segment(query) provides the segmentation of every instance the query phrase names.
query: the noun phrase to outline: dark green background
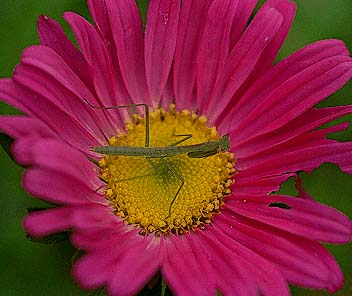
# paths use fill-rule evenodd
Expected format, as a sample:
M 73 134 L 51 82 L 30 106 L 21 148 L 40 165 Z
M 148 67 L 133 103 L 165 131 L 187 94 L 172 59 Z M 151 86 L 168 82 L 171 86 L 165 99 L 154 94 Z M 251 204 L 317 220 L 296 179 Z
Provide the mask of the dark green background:
M 0 296 L 47 295 L 59 296 L 64 295 L 90 295 L 90 293 L 80 291 L 70 277 L 70 258 L 74 251 L 66 242 L 55 245 L 43 245 L 32 243 L 25 239 L 21 224 L 22 219 L 26 212 L 26 208 L 40 204 L 25 193 L 20 186 L 21 181 L 22 169 L 12 162 L 6 154 L 0 148 L 0 265 L 1 269 L 0 280 Z M 38 42 L 36 34 L 36 21 L 39 14 L 44 13 L 58 20 L 62 23 L 61 16 L 64 11 L 71 10 L 88 17 L 88 12 L 84 0 L 57 0 L 53 1 L 37 0 L 2 0 L 0 8 L 0 77 L 8 77 L 19 60 L 21 52 L 25 47 Z M 279 56 L 284 57 L 303 46 L 317 40 L 327 38 L 336 38 L 343 39 L 352 50 L 352 0 L 347 0 L 297 0 L 298 6 L 298 11 L 295 22 L 288 39 Z M 335 207 L 352 217 L 352 177 L 344 174 L 334 165 L 325 164 L 310 175 L 305 177 L 304 183 L 308 190 L 312 194 L 320 201 Z M 338 246 L 329 247 L 336 257 L 344 270 L 346 280 L 344 289 L 335 295 L 352 295 L 352 245 Z M 351 103 L 351 81 L 345 88 L 324 102 L 324 106 Z M 293 295 L 327 295 L 320 291 L 311 291 L 293 288 Z M 350 129 L 336 136 L 340 140 L 352 140 Z M 14 113 L 13 109 L 0 102 L 0 113 Z M 283 191 L 292 192 L 290 182 L 284 186 Z M 148 1 L 139 1 L 144 10 Z M 344 119 L 351 121 L 351 116 Z

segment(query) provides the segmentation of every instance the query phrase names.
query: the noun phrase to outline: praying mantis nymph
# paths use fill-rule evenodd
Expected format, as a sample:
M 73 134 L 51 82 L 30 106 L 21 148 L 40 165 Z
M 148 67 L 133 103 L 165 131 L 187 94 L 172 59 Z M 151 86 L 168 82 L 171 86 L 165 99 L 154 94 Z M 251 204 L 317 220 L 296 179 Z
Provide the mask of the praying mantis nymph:
M 151 165 L 156 173 L 157 170 L 151 160 L 157 158 L 161 160 L 161 161 L 167 168 L 181 183 L 169 206 L 169 214 L 167 218 L 171 216 L 171 210 L 174 203 L 184 184 L 184 180 L 182 176 L 165 158 L 176 156 L 181 154 L 185 154 L 191 158 L 205 158 L 221 152 L 225 152 L 229 151 L 230 147 L 229 137 L 226 134 L 219 139 L 197 144 L 181 146 L 176 146 L 191 138 L 193 134 L 174 135 L 177 136 L 183 136 L 184 138 L 168 146 L 150 147 L 149 126 L 149 106 L 145 104 L 137 104 L 103 107 L 97 107 L 92 105 L 85 99 L 84 99 L 91 108 L 98 109 L 114 109 L 131 108 L 132 111 L 135 112 L 136 107 L 144 107 L 146 123 L 145 140 L 145 147 L 121 146 L 95 146 L 91 148 L 92 151 L 104 155 L 115 155 L 136 157 L 139 156 L 144 156 Z M 136 176 L 137 177 L 151 176 L 150 175 Z M 128 181 L 127 180 L 121 180 L 119 181 Z

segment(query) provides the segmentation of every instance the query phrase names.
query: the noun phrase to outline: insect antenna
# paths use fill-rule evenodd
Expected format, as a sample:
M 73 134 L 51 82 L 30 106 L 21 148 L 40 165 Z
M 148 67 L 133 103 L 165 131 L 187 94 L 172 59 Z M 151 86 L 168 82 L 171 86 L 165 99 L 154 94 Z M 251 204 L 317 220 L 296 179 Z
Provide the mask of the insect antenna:
M 142 103 L 138 103 L 136 104 L 132 103 L 129 105 L 121 105 L 104 107 L 96 106 L 92 105 L 86 98 L 82 98 L 87 104 L 89 106 L 93 109 L 105 110 L 122 109 L 126 108 L 130 108 L 132 114 L 136 114 L 136 107 L 140 107 L 138 106 L 144 107 L 145 111 L 146 128 L 145 141 L 145 147 L 150 147 L 150 139 L 149 116 L 149 106 L 146 104 Z

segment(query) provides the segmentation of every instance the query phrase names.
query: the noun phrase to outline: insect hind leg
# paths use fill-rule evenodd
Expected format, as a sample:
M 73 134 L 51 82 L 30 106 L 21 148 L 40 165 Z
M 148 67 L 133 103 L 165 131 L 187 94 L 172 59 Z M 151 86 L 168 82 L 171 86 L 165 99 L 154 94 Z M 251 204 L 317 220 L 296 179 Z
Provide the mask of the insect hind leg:
M 168 161 L 163 158 L 160 158 L 161 162 L 169 169 L 169 171 L 173 173 L 176 178 L 180 180 L 181 184 L 178 189 L 169 206 L 169 211 L 168 216 L 164 219 L 171 217 L 171 211 L 174 204 L 181 190 L 184 185 L 184 180 L 182 176 Z

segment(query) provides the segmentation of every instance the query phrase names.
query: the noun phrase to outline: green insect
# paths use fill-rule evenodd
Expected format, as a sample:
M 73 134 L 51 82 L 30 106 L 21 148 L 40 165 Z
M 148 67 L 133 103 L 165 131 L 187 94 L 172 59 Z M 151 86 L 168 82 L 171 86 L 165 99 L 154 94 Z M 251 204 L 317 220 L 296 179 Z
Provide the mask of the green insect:
M 167 218 L 171 216 L 171 209 L 184 184 L 184 180 L 182 176 L 166 159 L 166 158 L 184 154 L 191 158 L 205 158 L 217 154 L 217 153 L 229 151 L 230 147 L 229 138 L 227 135 L 222 136 L 219 140 L 214 140 L 202 143 L 182 146 L 176 146 L 191 138 L 193 134 L 174 135 L 184 137 L 184 138 L 168 146 L 150 147 L 149 108 L 147 104 L 136 104 L 105 107 L 98 107 L 91 105 L 86 99 L 85 101 L 90 107 L 96 109 L 115 109 L 130 108 L 134 113 L 137 106 L 138 107 L 144 107 L 146 123 L 145 138 L 145 147 L 117 146 L 96 146 L 91 148 L 91 150 L 97 153 L 105 155 L 115 155 L 136 157 L 137 156 L 144 156 L 151 165 L 156 173 L 158 170 L 150 160 L 157 157 L 173 175 L 180 181 L 180 185 L 169 206 L 169 214 Z M 142 176 L 136 176 L 136 178 L 141 177 L 148 176 L 147 174 Z M 123 182 L 127 180 L 119 180 Z

